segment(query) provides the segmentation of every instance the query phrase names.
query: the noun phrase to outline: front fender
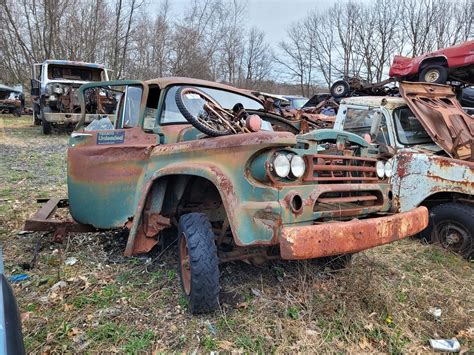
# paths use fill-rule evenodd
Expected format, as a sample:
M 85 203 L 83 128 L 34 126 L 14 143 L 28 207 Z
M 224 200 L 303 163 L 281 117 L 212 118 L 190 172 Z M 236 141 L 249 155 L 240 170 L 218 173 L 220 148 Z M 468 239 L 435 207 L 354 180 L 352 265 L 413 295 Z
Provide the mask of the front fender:
M 218 190 L 226 212 L 236 245 L 240 246 L 277 244 L 281 223 L 281 206 L 278 200 L 278 190 L 267 186 L 253 186 L 244 177 L 245 168 L 240 166 L 239 174 L 232 170 L 226 171 L 212 163 L 197 163 L 187 162 L 183 163 L 167 164 L 165 168 L 160 169 L 154 172 L 143 185 L 143 189 L 137 192 L 136 200 L 138 201 L 125 253 L 131 254 L 140 221 L 147 198 L 155 181 L 166 176 L 180 175 L 197 176 L 209 180 Z
M 394 160 L 394 174 L 391 181 L 393 191 L 400 207 L 400 212 L 405 212 L 418 206 L 426 199 L 435 194 L 444 192 L 470 195 L 474 195 L 474 164 L 469 162 L 438 156 L 421 153 L 406 151 L 398 154 Z

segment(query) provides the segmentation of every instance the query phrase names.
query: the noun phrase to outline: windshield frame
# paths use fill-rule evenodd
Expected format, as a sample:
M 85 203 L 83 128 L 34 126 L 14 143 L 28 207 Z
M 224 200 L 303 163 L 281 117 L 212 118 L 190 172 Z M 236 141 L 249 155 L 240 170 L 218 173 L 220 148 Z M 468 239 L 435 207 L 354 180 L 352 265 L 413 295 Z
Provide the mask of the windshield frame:
M 163 122 L 163 113 L 166 106 L 166 100 L 170 90 L 176 87 L 190 87 L 195 88 L 199 90 L 205 89 L 209 89 L 229 93 L 235 95 L 241 96 L 249 100 L 253 101 L 257 104 L 261 106 L 259 109 L 248 108 L 247 110 L 254 111 L 264 110 L 263 103 L 259 99 L 249 96 L 244 93 L 228 90 L 218 87 L 209 86 L 183 83 L 176 83 L 166 87 L 159 102 L 158 117 L 158 123 L 160 126 L 184 124 L 191 124 L 185 118 L 184 121 Z M 204 92 L 212 97 L 219 103 L 220 103 L 218 99 L 214 98 L 211 93 L 203 90 Z
M 95 67 L 84 65 L 63 64 L 53 63 L 49 63 L 45 71 L 46 73 L 46 77 L 47 81 L 57 81 L 80 82 L 97 82 L 104 81 L 105 77 L 105 69 L 100 67 Z M 88 79 L 75 79 L 65 78 L 62 74 L 62 77 L 53 77 L 53 70 L 56 68 L 61 69 L 61 72 L 63 69 L 78 70 L 82 70 L 86 72 L 90 72 L 92 78 Z M 94 73 L 98 73 L 99 77 L 98 80 L 94 80 Z M 51 77 L 49 76 L 51 72 Z
M 434 142 L 427 132 L 426 131 L 416 115 L 413 112 L 408 105 L 403 105 L 405 106 L 400 106 L 396 108 L 392 111 L 392 119 L 394 127 L 394 129 L 397 141 L 401 145 L 409 147 L 414 146 L 426 144 L 434 144 Z M 400 133 L 398 129 L 398 126 L 397 121 L 399 121 L 396 117 L 396 113 L 402 110 L 403 109 L 408 109 L 413 115 L 417 120 L 419 122 L 420 126 L 425 132 L 427 136 L 428 140 L 426 141 L 419 142 L 413 143 L 404 143 L 400 138 Z

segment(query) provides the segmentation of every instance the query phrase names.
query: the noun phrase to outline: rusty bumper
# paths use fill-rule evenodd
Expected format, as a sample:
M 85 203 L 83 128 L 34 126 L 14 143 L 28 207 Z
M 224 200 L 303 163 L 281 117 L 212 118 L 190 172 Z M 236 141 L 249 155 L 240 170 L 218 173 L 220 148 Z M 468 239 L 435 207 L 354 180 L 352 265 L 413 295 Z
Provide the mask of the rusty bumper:
M 428 223 L 428 210 L 424 207 L 419 207 L 409 211 L 385 217 L 373 218 L 343 222 L 327 223 L 318 225 L 283 227 L 280 242 L 280 251 L 282 259 L 308 259 L 352 253 L 388 243 L 411 236 L 425 229 Z

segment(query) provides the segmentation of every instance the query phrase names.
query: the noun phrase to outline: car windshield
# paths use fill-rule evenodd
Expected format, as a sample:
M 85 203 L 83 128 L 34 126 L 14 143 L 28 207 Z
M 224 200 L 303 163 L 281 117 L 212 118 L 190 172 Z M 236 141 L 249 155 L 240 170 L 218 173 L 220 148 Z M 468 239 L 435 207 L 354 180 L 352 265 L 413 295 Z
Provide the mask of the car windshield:
M 88 81 L 101 81 L 101 74 L 104 69 L 98 68 L 86 67 L 55 65 L 48 65 L 48 79 L 63 79 L 67 80 Z
M 395 124 L 396 131 L 399 142 L 404 145 L 414 145 L 419 144 L 432 143 L 432 140 L 417 118 L 414 114 L 409 107 L 401 107 L 393 111 L 393 117 Z
M 263 109 L 263 105 L 258 101 L 243 95 L 219 89 L 196 86 L 192 86 L 206 93 L 219 103 L 224 109 L 232 109 L 236 103 L 242 104 L 245 109 L 252 110 L 259 110 Z M 164 105 L 161 116 L 161 124 L 178 123 L 188 123 L 188 122 L 181 113 L 176 104 L 176 91 L 182 86 L 173 86 L 167 90 Z M 202 109 L 204 102 L 201 98 L 197 97 L 188 108 L 196 112 L 190 112 L 197 116 Z
M 297 109 L 299 109 L 303 106 L 305 105 L 308 100 L 309 99 L 303 98 L 299 99 L 292 99 L 291 102 L 293 107 Z

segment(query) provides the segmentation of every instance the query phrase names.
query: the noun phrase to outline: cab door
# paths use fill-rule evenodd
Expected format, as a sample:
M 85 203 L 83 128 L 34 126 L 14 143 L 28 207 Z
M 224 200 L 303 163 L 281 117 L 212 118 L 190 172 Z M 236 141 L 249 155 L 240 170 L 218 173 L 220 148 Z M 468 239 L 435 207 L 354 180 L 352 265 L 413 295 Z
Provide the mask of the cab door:
M 139 81 L 111 81 L 83 85 L 79 90 L 79 98 L 81 102 L 82 118 L 70 138 L 68 153 L 67 175 L 70 212 L 73 218 L 80 223 L 90 224 L 98 228 L 122 227 L 134 214 L 137 202 L 135 198 L 137 188 L 141 190 L 144 174 L 152 148 L 157 144 L 157 135 L 143 131 L 145 105 L 148 93 L 147 85 Z M 95 117 L 88 126 L 84 126 L 85 114 Z

